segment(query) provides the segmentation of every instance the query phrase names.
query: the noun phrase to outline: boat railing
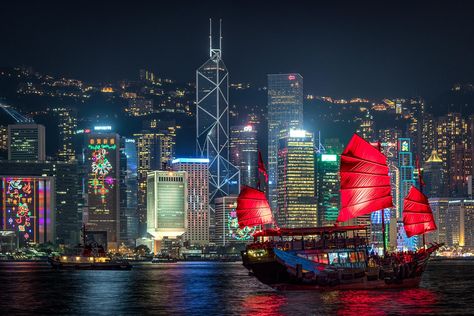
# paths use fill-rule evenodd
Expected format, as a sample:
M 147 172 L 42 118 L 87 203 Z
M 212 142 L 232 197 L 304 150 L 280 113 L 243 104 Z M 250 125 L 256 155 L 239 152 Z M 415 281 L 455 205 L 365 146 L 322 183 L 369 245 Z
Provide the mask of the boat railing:
M 366 241 L 365 238 L 359 237 L 355 237 L 353 238 L 341 238 L 321 239 L 317 240 L 313 239 L 297 239 L 273 241 L 256 242 L 249 245 L 248 246 L 249 249 L 269 249 L 276 248 L 284 250 L 306 250 L 329 249 L 355 249 L 366 245 Z

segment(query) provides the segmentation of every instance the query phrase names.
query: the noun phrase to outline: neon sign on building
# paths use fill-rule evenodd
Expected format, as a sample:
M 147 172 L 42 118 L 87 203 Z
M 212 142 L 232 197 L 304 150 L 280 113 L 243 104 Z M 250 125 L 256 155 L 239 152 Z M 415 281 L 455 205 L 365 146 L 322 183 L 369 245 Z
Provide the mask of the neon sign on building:
M 116 149 L 115 138 L 90 138 L 88 147 L 90 151 L 91 165 L 90 167 L 91 173 L 89 180 L 89 186 L 90 190 L 94 195 L 99 196 L 102 204 L 105 204 L 107 195 L 114 186 L 116 180 L 112 173 L 113 166 L 110 160 L 112 150 L 114 153 Z
M 234 240 L 241 241 L 245 241 L 249 240 L 252 236 L 252 234 L 256 231 L 256 227 L 249 228 L 248 226 L 247 226 L 242 229 L 239 228 L 238 220 L 237 217 L 235 209 L 232 209 L 229 213 L 227 225 L 229 237 Z
M 54 213 L 51 211 L 53 202 L 51 198 L 51 179 L 48 177 L 1 177 L 1 189 L 3 197 L 2 202 L 2 208 L 0 225 L 0 229 L 6 230 L 10 230 L 15 232 L 21 245 L 31 242 L 38 243 L 42 243 L 48 241 L 54 241 Z

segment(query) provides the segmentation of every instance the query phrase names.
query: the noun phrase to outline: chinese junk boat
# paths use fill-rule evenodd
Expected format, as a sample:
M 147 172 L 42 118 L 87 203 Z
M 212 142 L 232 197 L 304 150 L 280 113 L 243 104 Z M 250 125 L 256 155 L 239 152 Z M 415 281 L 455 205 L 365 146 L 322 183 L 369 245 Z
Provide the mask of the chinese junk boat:
M 80 255 L 74 256 L 66 256 L 66 255 L 49 258 L 49 262 L 52 268 L 63 270 L 69 269 L 78 270 L 129 270 L 133 267 L 128 261 L 113 259 L 107 256 L 103 247 L 94 243 L 90 243 L 86 245 L 85 231 L 85 227 L 84 225 L 82 230 L 83 238 L 83 245 L 80 246 L 81 251 Z
M 341 206 L 336 225 L 324 227 L 292 228 L 269 228 L 260 230 L 253 234 L 254 240 L 242 253 L 243 265 L 261 282 L 279 290 L 301 289 L 305 290 L 362 289 L 376 289 L 418 287 L 430 255 L 439 248 L 440 244 L 424 245 L 418 251 L 387 253 L 384 237 L 384 256 L 368 255 L 367 225 L 342 225 L 342 223 L 357 217 L 387 208 L 393 207 L 391 193 L 389 171 L 385 157 L 381 151 L 360 137 L 355 133 L 341 156 L 340 172 L 341 180 Z M 420 235 L 436 229 L 431 209 L 425 195 L 413 186 L 404 201 L 403 223 L 408 237 Z M 273 224 L 272 212 L 263 191 L 244 186 L 237 200 L 237 215 L 240 227 Z M 266 175 L 265 171 L 259 160 L 259 170 Z M 385 223 L 382 232 L 385 237 Z

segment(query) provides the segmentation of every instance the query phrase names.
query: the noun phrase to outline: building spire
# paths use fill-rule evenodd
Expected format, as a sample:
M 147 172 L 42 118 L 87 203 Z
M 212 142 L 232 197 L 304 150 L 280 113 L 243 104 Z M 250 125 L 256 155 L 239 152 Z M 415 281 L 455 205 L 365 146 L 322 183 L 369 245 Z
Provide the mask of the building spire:
M 222 19 L 220 19 L 219 22 L 219 49 L 220 55 L 222 58 Z
M 212 49 L 213 51 L 212 46 L 212 20 L 213 19 L 209 18 L 209 49 L 210 57 L 212 57 Z
M 212 18 L 210 18 L 209 21 L 209 42 L 210 54 L 210 58 L 212 58 L 217 55 L 220 59 L 222 55 L 221 53 L 222 51 L 221 46 L 222 48 L 222 19 L 219 19 L 219 39 L 218 48 L 213 48 L 212 28 Z

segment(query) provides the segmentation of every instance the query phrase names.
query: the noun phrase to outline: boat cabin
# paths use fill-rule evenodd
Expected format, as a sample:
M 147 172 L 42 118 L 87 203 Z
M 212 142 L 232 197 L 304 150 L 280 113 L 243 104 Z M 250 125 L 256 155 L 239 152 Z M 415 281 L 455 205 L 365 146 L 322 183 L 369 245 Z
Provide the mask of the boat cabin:
M 335 267 L 354 268 L 364 268 L 367 264 L 367 227 L 363 225 L 356 226 L 336 226 L 309 228 L 291 228 L 265 229 L 254 233 L 254 242 L 247 247 L 247 251 L 248 255 L 255 258 L 268 256 L 273 248 L 280 249 L 289 252 L 293 252 L 298 256 L 312 261 L 316 263 L 330 265 Z

